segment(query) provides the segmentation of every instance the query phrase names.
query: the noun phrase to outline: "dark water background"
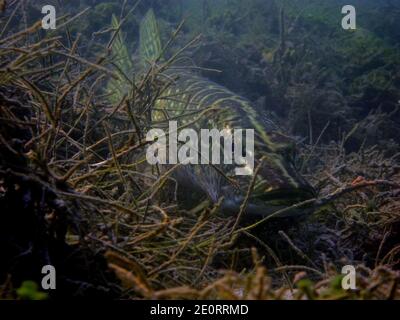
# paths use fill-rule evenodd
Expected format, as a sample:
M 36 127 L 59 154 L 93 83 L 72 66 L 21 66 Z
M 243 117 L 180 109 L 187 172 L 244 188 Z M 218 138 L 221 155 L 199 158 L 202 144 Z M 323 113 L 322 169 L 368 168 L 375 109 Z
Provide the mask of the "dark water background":
M 203 75 L 254 101 L 285 125 L 286 130 L 311 142 L 317 140 L 326 125 L 330 124 L 321 137 L 322 141 L 338 140 L 358 123 L 363 122 L 348 143 L 348 147 L 354 149 L 366 141 L 370 144 L 380 144 L 387 152 L 397 152 L 399 115 L 396 109 L 399 105 L 400 95 L 400 55 L 399 51 L 400 29 L 400 3 L 396 1 L 350 1 L 357 11 L 357 31 L 343 30 L 341 26 L 342 14 L 341 9 L 348 1 L 331 1 L 213 0 L 169 0 L 157 1 L 142 1 L 133 13 L 128 16 L 123 27 L 125 41 L 131 55 L 137 58 L 139 22 L 148 9 L 153 8 L 157 14 L 164 44 L 176 27 L 185 18 L 186 23 L 168 54 L 172 54 L 196 35 L 203 34 L 198 47 L 187 50 L 186 55 L 196 66 L 220 70 L 216 72 L 203 71 Z M 112 1 L 81 0 L 77 1 L 56 1 L 55 6 L 63 13 L 74 14 L 88 7 L 92 9 L 70 26 L 71 36 L 82 33 L 80 50 L 83 55 L 90 56 L 101 50 L 108 39 L 94 32 L 109 28 L 112 15 L 124 15 L 136 2 L 130 1 Z M 29 15 L 20 20 L 28 23 L 40 17 L 40 1 L 26 1 Z

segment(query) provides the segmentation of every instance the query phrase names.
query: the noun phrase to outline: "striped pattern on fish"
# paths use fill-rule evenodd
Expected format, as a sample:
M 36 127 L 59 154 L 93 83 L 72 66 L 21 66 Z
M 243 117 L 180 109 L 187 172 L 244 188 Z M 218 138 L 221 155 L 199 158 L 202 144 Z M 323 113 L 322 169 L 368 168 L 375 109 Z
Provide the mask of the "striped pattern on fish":
M 292 201 L 312 195 L 313 191 L 309 185 L 296 171 L 293 164 L 294 143 L 290 138 L 280 132 L 277 126 L 270 120 L 265 118 L 249 100 L 234 93 L 228 89 L 196 74 L 179 68 L 170 67 L 163 75 L 170 80 L 170 84 L 161 95 L 154 106 L 152 114 L 153 126 L 156 127 L 174 120 L 178 122 L 178 127 L 189 126 L 197 130 L 204 129 L 254 129 L 255 137 L 255 168 L 259 164 L 260 158 L 264 159 L 257 176 L 252 198 L 256 202 L 261 204 L 275 199 L 288 199 Z M 234 203 L 239 203 L 243 198 L 243 193 L 248 186 L 252 178 L 251 176 L 239 177 L 233 177 L 233 165 L 220 166 L 227 177 L 237 180 L 240 187 L 236 189 L 217 178 L 213 168 L 208 165 L 191 165 L 186 167 L 183 176 L 199 186 L 215 201 L 221 196 L 235 198 Z M 154 61 L 160 58 L 161 48 L 154 14 L 151 9 L 142 22 L 141 27 L 141 47 L 141 53 L 145 52 L 144 61 Z M 159 39 L 148 39 L 150 35 Z M 159 52 L 155 53 L 154 48 L 158 48 Z M 149 49 L 144 48 L 149 45 Z

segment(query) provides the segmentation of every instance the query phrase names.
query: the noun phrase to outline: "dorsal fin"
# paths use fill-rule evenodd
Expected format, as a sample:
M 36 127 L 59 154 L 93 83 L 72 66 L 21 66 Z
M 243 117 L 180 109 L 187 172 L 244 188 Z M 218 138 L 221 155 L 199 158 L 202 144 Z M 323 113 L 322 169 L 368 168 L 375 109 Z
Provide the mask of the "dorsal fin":
M 162 50 L 161 40 L 158 25 L 154 12 L 151 8 L 145 16 L 141 22 L 140 27 L 140 57 L 143 64 L 147 62 L 153 62 L 161 58 Z

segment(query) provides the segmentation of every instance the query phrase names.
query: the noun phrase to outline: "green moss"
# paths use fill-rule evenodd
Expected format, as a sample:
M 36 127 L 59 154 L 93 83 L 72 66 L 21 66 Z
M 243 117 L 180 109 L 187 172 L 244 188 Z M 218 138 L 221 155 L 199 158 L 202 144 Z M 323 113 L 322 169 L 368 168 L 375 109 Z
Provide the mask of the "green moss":
M 23 300 L 45 300 L 48 298 L 48 294 L 44 292 L 39 291 L 39 288 L 36 282 L 32 281 L 24 281 L 21 286 L 21 287 L 16 290 L 18 297 Z

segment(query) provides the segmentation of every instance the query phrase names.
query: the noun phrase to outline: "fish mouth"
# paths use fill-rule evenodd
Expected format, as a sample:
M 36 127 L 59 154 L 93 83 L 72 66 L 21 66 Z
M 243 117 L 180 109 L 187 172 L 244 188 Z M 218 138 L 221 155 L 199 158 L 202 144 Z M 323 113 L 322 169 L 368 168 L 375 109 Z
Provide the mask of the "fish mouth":
M 244 215 L 253 218 L 264 218 L 270 216 L 276 218 L 283 218 L 299 216 L 311 213 L 313 209 L 311 204 L 306 203 L 300 206 L 295 205 L 315 197 L 315 191 L 310 187 L 306 188 L 298 189 L 291 189 L 287 188 L 274 190 L 261 195 L 250 196 L 244 211 Z M 237 196 L 224 199 L 220 210 L 225 214 L 230 215 L 239 213 L 241 207 L 245 200 L 244 196 Z

